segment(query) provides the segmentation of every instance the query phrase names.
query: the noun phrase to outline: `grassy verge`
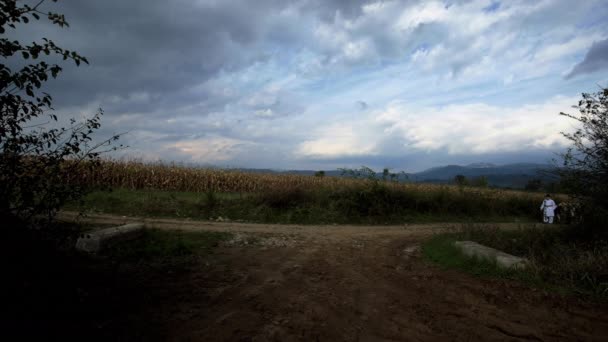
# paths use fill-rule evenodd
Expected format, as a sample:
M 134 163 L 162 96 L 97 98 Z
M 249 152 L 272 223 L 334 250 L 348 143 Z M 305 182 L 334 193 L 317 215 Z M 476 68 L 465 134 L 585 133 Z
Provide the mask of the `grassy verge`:
M 141 238 L 116 245 L 112 248 L 104 251 L 103 255 L 117 261 L 126 262 L 173 262 L 183 258 L 207 254 L 221 242 L 229 239 L 232 234 L 225 232 L 195 232 L 167 231 L 152 229 L 147 229 Z
M 532 222 L 539 216 L 537 200 L 527 195 L 502 195 L 488 191 L 478 192 L 471 190 L 459 191 L 448 187 L 428 189 L 418 188 L 401 189 L 372 182 L 338 189 L 318 188 L 309 189 L 288 187 L 279 190 L 240 194 L 209 192 L 205 193 L 115 189 L 111 191 L 96 191 L 86 196 L 80 205 L 74 204 L 68 205 L 66 209 L 108 213 L 135 216 L 190 218 L 204 220 L 222 218 L 252 222 L 314 224 L 391 224 L 409 222 Z
M 426 242 L 423 246 L 423 252 L 426 258 L 444 267 L 463 270 L 476 275 L 518 280 L 538 287 L 604 300 L 608 299 L 608 244 L 605 240 L 589 241 L 578 239 L 574 228 L 528 229 L 521 229 L 514 231 L 503 231 L 496 228 L 478 225 L 465 227 L 457 232 L 437 235 Z M 459 240 L 470 240 L 519 256 L 528 258 L 530 266 L 525 270 L 507 270 L 498 268 L 495 264 L 464 256 L 452 243 Z
M 20 336 L 20 340 L 76 340 L 95 332 L 94 340 L 117 340 L 116 333 L 128 335 L 120 340 L 165 340 L 157 326 L 144 325 L 133 337 L 119 326 L 105 324 L 115 321 L 119 317 L 137 317 L 143 308 L 166 299 L 167 295 L 158 284 L 166 282 L 179 284 L 182 279 L 187 279 L 193 268 L 200 269 L 199 257 L 212 258 L 213 249 L 222 241 L 230 238 L 230 234 L 213 232 L 188 232 L 149 230 L 138 240 L 125 242 L 94 257 L 79 253 L 74 250 L 74 243 L 78 233 L 89 228 L 71 224 L 60 224 L 48 231 L 24 229 L 20 227 L 4 228 L 0 251 L 0 264 L 3 280 L 0 284 L 0 290 L 6 295 L 3 301 L 3 310 L 7 313 L 3 333 L 7 336 Z

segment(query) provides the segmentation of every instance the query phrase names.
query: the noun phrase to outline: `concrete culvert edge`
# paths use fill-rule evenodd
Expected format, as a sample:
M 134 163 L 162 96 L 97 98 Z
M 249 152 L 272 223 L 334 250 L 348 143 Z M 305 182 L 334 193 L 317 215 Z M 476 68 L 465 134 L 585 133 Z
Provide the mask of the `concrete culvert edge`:
M 144 224 L 142 223 L 133 223 L 115 227 L 99 230 L 88 234 L 78 239 L 75 246 L 77 250 L 89 253 L 97 253 L 106 248 L 118 242 L 132 240 L 138 238 L 143 234 Z
M 466 256 L 475 257 L 492 262 L 494 262 L 500 267 L 506 269 L 512 268 L 521 269 L 526 268 L 528 263 L 527 259 L 508 254 L 496 249 L 482 245 L 472 241 L 457 241 L 453 244 L 462 251 Z

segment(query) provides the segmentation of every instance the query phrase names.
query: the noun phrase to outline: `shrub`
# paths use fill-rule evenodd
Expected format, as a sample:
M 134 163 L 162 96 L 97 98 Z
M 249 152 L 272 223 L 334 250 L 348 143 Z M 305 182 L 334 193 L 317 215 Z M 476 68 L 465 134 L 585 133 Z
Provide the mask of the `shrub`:
M 42 42 L 23 45 L 17 40 L 11 40 L 3 37 L 0 41 L 0 49 L 3 59 L 14 65 L 26 64 L 17 71 L 13 71 L 7 64 L 0 64 L 0 221 L 14 225 L 37 225 L 50 222 L 59 208 L 67 201 L 77 199 L 83 194 L 84 188 L 80 186 L 70 186 L 69 181 L 82 161 L 90 160 L 89 166 L 95 167 L 98 156 L 104 146 L 108 146 L 119 137 L 116 136 L 97 144 L 92 143 L 92 135 L 100 126 L 101 111 L 91 118 L 79 124 L 73 119 L 68 127 L 50 128 L 37 124 L 43 120 L 58 121 L 57 116 L 51 112 L 52 99 L 50 95 L 38 90 L 50 76 L 55 78 L 62 69 L 57 65 L 49 65 L 44 60 L 27 64 L 27 60 L 36 60 L 43 54 L 61 56 L 76 63 L 89 63 L 86 59 L 75 52 L 59 48 L 53 41 L 43 38 Z M 19 24 L 25 24 L 32 20 L 40 20 L 40 7 L 44 1 L 40 1 L 33 7 L 26 4 L 20 5 L 15 1 L 4 1 L 0 7 L 0 33 L 4 34 L 8 30 L 15 31 Z M 53 24 L 63 27 L 68 25 L 63 15 L 49 12 L 45 15 Z M 66 164 L 66 159 L 72 162 Z
M 563 180 L 563 184 L 570 195 L 582 204 L 580 213 L 582 220 L 582 226 L 591 237 L 601 235 L 605 239 L 608 235 L 606 227 L 608 220 L 608 88 L 604 88 L 595 94 L 583 93 L 582 98 L 575 108 L 579 110 L 579 115 L 559 113 L 574 120 L 580 124 L 579 128 L 573 133 L 562 133 L 573 145 L 563 155 L 563 168 L 559 169 L 559 173 Z

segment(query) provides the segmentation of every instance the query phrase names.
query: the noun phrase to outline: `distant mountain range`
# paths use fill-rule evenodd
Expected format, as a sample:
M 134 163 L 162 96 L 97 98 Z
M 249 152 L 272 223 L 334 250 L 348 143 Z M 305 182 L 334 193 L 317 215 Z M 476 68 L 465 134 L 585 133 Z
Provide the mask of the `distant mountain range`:
M 432 168 L 416 173 L 407 174 L 408 180 L 413 182 L 446 184 L 451 183 L 457 175 L 463 175 L 468 179 L 472 179 L 483 176 L 487 178 L 489 185 L 498 187 L 523 188 L 531 179 L 541 179 L 545 184 L 555 182 L 557 178 L 550 172 L 555 170 L 555 166 L 548 164 L 522 163 L 517 163 L 502 165 L 497 165 L 489 163 L 475 163 L 463 166 L 457 165 L 450 165 Z M 255 173 L 271 173 L 284 174 L 313 175 L 318 171 L 310 170 L 288 170 L 254 169 L 238 169 L 239 171 Z M 342 177 L 342 170 L 330 170 L 324 171 L 326 176 Z M 382 178 L 382 173 L 375 173 L 378 178 Z M 402 174 L 399 180 L 405 180 Z
M 519 188 L 523 188 L 531 179 L 540 179 L 545 183 L 555 182 L 558 178 L 551 172 L 555 171 L 555 166 L 548 164 L 520 163 L 501 165 L 497 165 L 485 163 L 477 163 L 464 166 L 455 165 L 451 165 L 433 168 L 417 173 L 410 175 L 411 180 L 417 182 L 442 183 L 452 182 L 457 175 L 462 175 L 470 179 L 484 176 L 488 179 L 488 183 L 492 186 Z

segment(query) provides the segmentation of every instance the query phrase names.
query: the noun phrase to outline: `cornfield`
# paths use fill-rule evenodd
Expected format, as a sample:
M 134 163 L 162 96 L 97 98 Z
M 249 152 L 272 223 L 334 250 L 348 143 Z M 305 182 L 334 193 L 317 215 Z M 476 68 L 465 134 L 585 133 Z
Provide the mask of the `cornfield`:
M 156 190 L 205 193 L 211 191 L 229 193 L 252 193 L 282 191 L 289 189 L 309 189 L 321 188 L 331 190 L 354 188 L 365 184 L 366 180 L 341 177 L 317 177 L 304 175 L 286 174 L 273 174 L 251 173 L 235 170 L 189 167 L 175 164 L 155 163 L 146 163 L 138 161 L 104 160 L 94 167 L 84 164 L 75 173 L 68 175 L 69 183 L 99 188 L 109 187 L 132 190 L 151 189 Z M 410 191 L 420 193 L 435 193 L 440 192 L 457 193 L 474 196 L 478 196 L 488 199 L 499 198 L 503 200 L 507 198 L 513 198 L 542 201 L 542 194 L 510 190 L 467 187 L 463 188 L 455 186 L 417 183 L 399 183 L 385 182 L 386 185 L 397 190 Z

